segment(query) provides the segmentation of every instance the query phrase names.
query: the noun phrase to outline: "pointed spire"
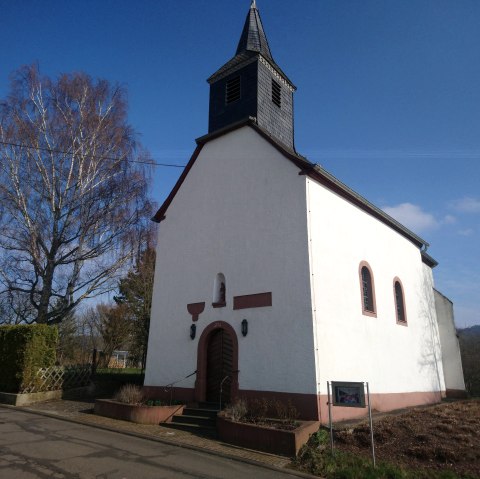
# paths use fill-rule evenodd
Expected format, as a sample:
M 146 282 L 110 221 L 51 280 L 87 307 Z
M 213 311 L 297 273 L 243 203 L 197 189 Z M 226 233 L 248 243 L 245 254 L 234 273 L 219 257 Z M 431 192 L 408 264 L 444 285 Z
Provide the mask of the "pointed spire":
M 268 43 L 256 4 L 256 0 L 252 0 L 252 2 L 248 13 L 237 49 L 236 53 L 237 55 L 246 51 L 258 52 L 268 59 L 273 60 Z

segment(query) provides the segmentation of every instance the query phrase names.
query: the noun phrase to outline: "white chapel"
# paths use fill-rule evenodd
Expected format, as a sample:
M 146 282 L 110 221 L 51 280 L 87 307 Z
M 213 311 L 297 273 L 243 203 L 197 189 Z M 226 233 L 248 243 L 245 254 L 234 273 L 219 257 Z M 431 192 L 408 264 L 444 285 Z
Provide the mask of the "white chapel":
M 327 381 L 369 382 L 372 409 L 383 411 L 440 401 L 445 395 L 462 395 L 465 391 L 459 348 L 455 333 L 452 303 L 434 289 L 433 270 L 438 263 L 427 254 L 428 243 L 327 172 L 296 152 L 294 142 L 293 83 L 273 59 L 256 4 L 253 0 L 234 56 L 210 77 L 209 132 L 196 140 L 197 146 L 181 177 L 153 219 L 159 223 L 155 280 L 145 381 L 146 389 L 161 394 L 172 384 L 175 398 L 189 402 L 209 402 L 227 404 L 238 398 L 273 398 L 294 403 L 302 418 L 327 422 Z M 336 420 L 366 413 L 362 408 L 337 408 Z

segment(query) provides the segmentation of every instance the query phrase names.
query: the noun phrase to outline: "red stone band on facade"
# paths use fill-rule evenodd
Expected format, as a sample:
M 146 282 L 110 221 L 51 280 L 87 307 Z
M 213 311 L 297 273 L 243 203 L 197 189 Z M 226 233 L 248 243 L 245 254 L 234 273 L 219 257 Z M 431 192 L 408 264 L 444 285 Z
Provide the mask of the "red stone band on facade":
M 263 307 L 272 306 L 272 292 L 265 292 L 267 293 L 262 293 L 247 295 L 238 296 L 234 296 L 233 301 L 233 309 L 235 310 L 251 308 Z
M 243 398 L 248 400 L 275 399 L 285 403 L 290 402 L 298 410 L 300 420 L 319 420 L 324 424 L 328 424 L 328 398 L 326 394 L 319 395 L 315 394 L 283 392 L 262 390 L 246 390 L 240 388 L 236 377 L 232 384 L 231 398 Z M 414 406 L 439 403 L 443 397 L 465 397 L 465 391 L 447 390 L 447 394 L 443 391 L 412 392 L 406 393 L 371 393 L 372 408 L 382 412 L 386 412 Z M 186 403 L 205 400 L 205 393 L 206 369 L 202 369 L 199 376 L 197 372 L 197 379 L 196 388 L 173 388 L 173 397 L 178 400 L 182 400 Z M 366 408 L 354 408 L 336 407 L 332 409 L 334 421 L 353 419 L 364 417 L 368 414 Z M 168 400 L 170 391 L 161 386 L 143 386 L 145 394 Z M 203 355 L 199 365 L 205 367 L 202 363 L 206 359 Z

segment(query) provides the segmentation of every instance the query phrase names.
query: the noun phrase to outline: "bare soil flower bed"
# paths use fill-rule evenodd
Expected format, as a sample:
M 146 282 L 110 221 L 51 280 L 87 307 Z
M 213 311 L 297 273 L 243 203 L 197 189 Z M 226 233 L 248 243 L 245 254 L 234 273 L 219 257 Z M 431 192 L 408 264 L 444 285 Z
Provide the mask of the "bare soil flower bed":
M 451 471 L 462 477 L 480 477 L 480 399 L 472 399 L 453 402 L 446 402 L 439 405 L 415 409 L 398 415 L 389 416 L 375 421 L 374 426 L 375 447 L 377 459 L 404 467 L 406 469 L 436 473 Z M 361 424 L 348 429 L 337 431 L 335 442 L 337 448 L 343 451 L 370 457 L 370 432 L 367 424 Z
M 319 422 L 313 421 L 298 421 L 295 425 L 290 424 L 287 429 L 284 428 L 285 424 L 280 421 L 277 424 L 275 420 L 267 421 L 267 426 L 246 421 L 239 422 L 233 421 L 220 414 L 217 418 L 217 430 L 219 438 L 223 441 L 229 443 L 239 446 L 285 456 L 296 456 L 302 445 L 307 442 L 311 434 L 313 434 L 318 430 Z
M 266 428 L 269 428 L 277 430 L 292 431 L 299 427 L 302 423 L 298 421 L 293 421 L 286 420 L 265 418 L 265 419 L 254 422 L 246 420 L 241 420 L 237 422 L 246 424 L 250 424 Z
M 265 398 L 258 398 L 250 401 L 240 398 L 217 416 L 217 429 L 220 440 L 240 446 L 286 456 L 296 456 L 302 445 L 307 442 L 310 436 L 318 430 L 319 422 L 313 421 L 298 421 L 298 411 L 290 402 L 284 403 L 278 400 L 269 400 Z

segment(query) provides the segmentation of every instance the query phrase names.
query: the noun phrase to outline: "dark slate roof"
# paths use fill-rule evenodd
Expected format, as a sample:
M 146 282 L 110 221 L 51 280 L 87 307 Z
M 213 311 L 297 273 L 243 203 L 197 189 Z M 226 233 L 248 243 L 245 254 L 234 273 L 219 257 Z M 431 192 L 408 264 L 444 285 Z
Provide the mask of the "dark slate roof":
M 247 16 L 236 52 L 235 56 L 207 79 L 209 83 L 216 81 L 222 77 L 235 71 L 255 60 L 260 55 L 288 82 L 293 89 L 296 89 L 295 85 L 289 80 L 287 76 L 275 62 L 272 56 L 256 4 L 255 0 L 253 0 Z
M 211 83 L 219 79 L 223 76 L 232 73 L 237 70 L 245 66 L 258 58 L 258 54 L 254 52 L 245 51 L 244 53 L 238 54 L 231 59 L 213 74 L 209 77 L 207 81 Z
M 273 60 L 267 40 L 256 4 L 255 0 L 253 0 L 245 21 L 244 27 L 237 48 L 236 55 L 243 53 L 245 51 L 251 51 L 260 53 L 264 57 L 272 61 Z
M 197 146 L 189 162 L 168 197 L 152 219 L 157 222 L 161 222 L 165 217 L 168 208 L 196 160 L 204 145 L 209 142 L 230 132 L 245 126 L 251 127 L 269 142 L 281 153 L 299 168 L 299 174 L 306 175 L 314 179 L 324 186 L 393 229 L 421 249 L 421 256 L 424 263 L 433 268 L 438 264 L 433 258 L 426 253 L 429 244 L 389 215 L 343 183 L 322 167 L 313 163 L 274 137 L 266 130 L 258 125 L 255 118 L 250 117 L 216 131 L 203 136 L 196 140 Z

